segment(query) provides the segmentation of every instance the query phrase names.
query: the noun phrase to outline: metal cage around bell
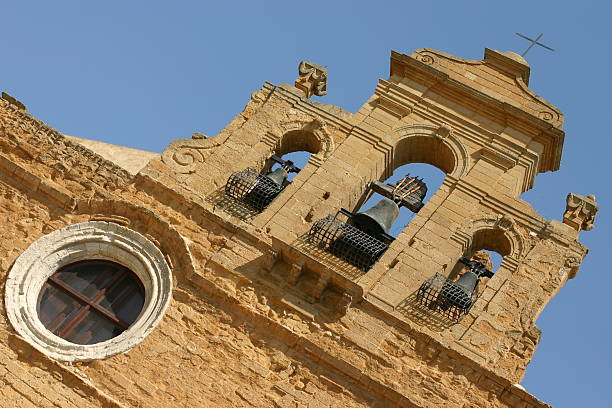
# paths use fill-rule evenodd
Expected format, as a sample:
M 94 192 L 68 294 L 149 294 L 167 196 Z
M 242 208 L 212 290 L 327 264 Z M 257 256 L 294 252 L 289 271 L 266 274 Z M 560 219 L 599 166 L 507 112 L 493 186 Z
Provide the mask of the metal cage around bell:
M 328 216 L 321 219 L 317 220 L 308 233 L 309 240 L 320 248 L 364 271 L 368 271 L 378 260 L 388 248 L 388 244 L 380 240 L 375 238 L 353 226 L 346 223 L 339 219 L 337 214 L 334 216 Z M 338 212 L 347 215 L 347 210 Z
M 233 173 L 229 178 L 225 186 L 225 191 L 227 195 L 246 204 L 259 212 L 263 211 L 279 194 L 284 189 L 284 185 L 280 185 L 251 168 L 246 169 Z
M 422 306 L 447 318 L 457 323 L 466 315 L 468 314 L 479 295 L 477 290 L 474 290 L 471 295 L 467 295 L 465 291 L 457 285 L 455 281 L 437 273 L 432 276 L 423 282 L 418 290 L 416 298 L 418 303 Z

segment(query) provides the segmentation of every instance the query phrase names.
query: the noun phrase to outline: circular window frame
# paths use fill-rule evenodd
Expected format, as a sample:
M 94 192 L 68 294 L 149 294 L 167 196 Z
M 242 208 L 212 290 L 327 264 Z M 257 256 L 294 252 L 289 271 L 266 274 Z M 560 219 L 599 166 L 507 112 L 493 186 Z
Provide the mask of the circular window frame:
M 142 341 L 160 322 L 171 300 L 172 294 L 172 281 L 171 270 L 159 248 L 143 235 L 119 224 L 102 221 L 89 221 L 68 226 L 41 237 L 29 246 L 17 259 L 9 272 L 5 292 L 5 306 L 9 320 L 16 331 L 29 343 L 38 350 L 55 359 L 66 361 L 76 361 L 102 359 L 127 351 Z M 99 343 L 88 345 L 80 345 L 69 342 L 55 335 L 45 328 L 37 315 L 37 303 L 40 292 L 47 279 L 65 265 L 84 260 L 106 260 L 118 263 L 129 269 L 139 278 L 145 289 L 145 302 L 139 315 L 129 328 L 116 337 Z

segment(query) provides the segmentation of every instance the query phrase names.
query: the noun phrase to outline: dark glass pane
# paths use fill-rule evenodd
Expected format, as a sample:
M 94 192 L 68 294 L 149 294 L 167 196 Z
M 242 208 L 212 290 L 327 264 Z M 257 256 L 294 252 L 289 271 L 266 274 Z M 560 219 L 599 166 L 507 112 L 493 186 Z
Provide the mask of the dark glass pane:
M 81 302 L 75 299 L 61 290 L 51 285 L 47 282 L 43 287 L 38 304 L 38 315 L 43 325 L 52 332 L 57 335 L 61 329 L 73 319 L 84 306 Z
M 61 337 L 68 341 L 77 344 L 93 344 L 108 340 L 122 333 L 124 331 L 105 317 L 90 309 L 77 324 L 70 330 Z
M 122 333 L 139 315 L 144 304 L 144 289 L 135 274 L 120 265 L 107 261 L 86 261 L 69 265 L 56 272 L 45 284 L 39 297 L 38 308 L 39 317 L 44 326 L 55 334 L 74 344 L 93 344 L 108 340 Z
M 107 294 L 97 303 L 109 311 L 129 326 L 137 318 L 144 304 L 144 292 L 134 276 L 131 273 L 111 288 Z
M 122 268 L 121 266 L 110 262 L 102 261 L 87 261 L 73 264 L 65 267 L 54 275 L 55 278 L 65 283 L 83 295 L 91 299 L 101 290 L 107 286 L 118 276 L 119 272 Z

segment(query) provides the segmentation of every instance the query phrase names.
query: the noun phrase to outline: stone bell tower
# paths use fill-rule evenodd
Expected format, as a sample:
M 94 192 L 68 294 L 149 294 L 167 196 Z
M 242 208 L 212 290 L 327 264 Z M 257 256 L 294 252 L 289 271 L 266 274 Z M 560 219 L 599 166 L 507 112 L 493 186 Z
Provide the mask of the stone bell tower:
M 379 81 L 371 98 L 354 114 L 309 98 L 327 93 L 327 69 L 302 61 L 295 86 L 266 84 L 252 95 L 244 110 L 214 138 L 199 134 L 172 142 L 159 157 L 149 155 L 137 166 L 134 152 L 127 152 L 65 137 L 30 117 L 15 98 L 0 99 L 2 166 L 0 210 L 34 221 L 4 239 L 2 270 L 6 275 L 6 317 L 2 317 L 0 369 L 6 365 L 12 389 L 1 401 L 49 402 L 54 391 L 75 406 L 94 406 L 329 407 L 549 407 L 519 386 L 540 338 L 537 316 L 568 279 L 574 278 L 587 249 L 578 242 L 579 231 L 592 229 L 597 208 L 594 196 L 569 195 L 562 221 L 546 220 L 518 196 L 533 187 L 537 174 L 559 169 L 564 137 L 562 112 L 528 89 L 530 66 L 517 54 L 486 49 L 483 60 L 467 60 L 425 48 L 408 55 L 392 52 L 389 79 Z M 63 257 L 111 261 L 133 271 L 143 284 L 145 309 L 121 335 L 93 345 L 77 346 L 52 335 L 36 322 L 36 289 L 64 263 Z M 438 191 L 428 191 L 422 180 L 408 176 L 394 184 L 383 183 L 402 164 L 428 163 L 446 174 Z M 387 234 L 395 209 L 403 206 L 417 214 L 396 238 Z M 297 150 L 312 154 L 301 170 L 282 156 Z M 385 204 L 364 215 L 359 207 L 375 192 Z M 504 259 L 495 271 L 483 250 L 498 252 Z M 40 376 L 26 373 L 32 366 Z M 47 258 L 31 267 L 44 253 Z
M 561 222 L 544 219 L 518 195 L 533 187 L 537 174 L 559 168 L 564 136 L 562 112 L 528 88 L 530 66 L 517 54 L 486 49 L 482 61 L 466 60 L 426 48 L 409 55 L 392 52 L 389 80 L 380 80 L 373 95 L 354 116 L 338 108 L 306 100 L 317 89 L 325 89 L 326 70 L 313 64 L 302 63 L 296 87 L 266 85 L 253 96 L 245 111 L 221 135 L 211 139 L 174 142 L 164 153 L 163 161 L 189 189 L 205 195 L 211 185 L 222 187 L 230 171 L 250 166 L 260 170 L 269 156 L 303 149 L 312 153 L 309 163 L 263 212 L 247 216 L 221 200 L 216 201 L 219 216 L 232 220 L 242 230 L 265 234 L 272 241 L 254 268 L 262 280 L 279 287 L 265 297 L 295 313 L 296 318 L 318 328 L 308 335 L 314 340 L 304 351 L 315 356 L 323 353 L 318 362 L 351 378 L 357 387 L 393 406 L 545 406 L 518 387 L 541 335 L 534 322 L 551 297 L 574 275 L 587 251 L 577 240 L 580 229 L 590 229 L 597 208 L 592 197 L 568 196 L 568 209 Z M 447 173 L 442 185 L 395 240 L 385 244 L 384 253 L 365 268 L 349 256 L 331 248 L 341 239 L 337 229 L 350 224 L 335 214 L 342 208 L 356 209 L 376 181 L 386 179 L 399 166 L 411 163 L 428 163 Z M 467 305 L 439 302 L 464 268 L 459 258 L 471 259 L 483 248 L 503 255 L 501 266 L 490 279 L 481 278 Z M 241 269 L 240 262 L 220 252 L 212 257 L 226 269 Z M 327 224 L 316 222 L 333 215 L 332 238 L 319 236 Z

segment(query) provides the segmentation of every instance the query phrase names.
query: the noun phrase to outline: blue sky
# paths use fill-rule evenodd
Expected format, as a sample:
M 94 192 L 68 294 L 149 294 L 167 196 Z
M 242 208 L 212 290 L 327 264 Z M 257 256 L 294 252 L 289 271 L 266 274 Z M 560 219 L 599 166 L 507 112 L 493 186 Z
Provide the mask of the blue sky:
M 557 51 L 535 48 L 526 56 L 532 68 L 530 88 L 565 112 L 565 147 L 560 171 L 539 175 L 534 189 L 522 196 L 546 217 L 560 219 L 565 207 L 566 193 L 595 194 L 601 208 L 594 230 L 581 232 L 581 242 L 591 249 L 576 279 L 569 282 L 545 309 L 537 323 L 544 335 L 523 382 L 528 391 L 557 407 L 612 407 L 609 389 L 612 383 L 610 296 L 612 273 L 609 267 L 612 227 L 610 177 L 612 171 L 610 117 L 612 38 L 609 18 L 612 12 L 606 2 L 513 1 L 289 2 L 165 2 L 145 1 L 115 2 L 21 2 L 1 2 L 0 88 L 26 103 L 31 113 L 66 134 L 159 152 L 174 139 L 188 137 L 197 131 L 213 136 L 241 111 L 251 94 L 265 82 L 293 82 L 299 61 L 305 59 L 329 67 L 328 96 L 316 99 L 354 112 L 372 94 L 378 78 L 388 78 L 390 49 L 410 53 L 417 48 L 431 47 L 465 58 L 482 59 L 484 47 L 521 53 L 529 44 L 515 35 L 517 31 L 532 37 L 543 31 L 542 41 Z

